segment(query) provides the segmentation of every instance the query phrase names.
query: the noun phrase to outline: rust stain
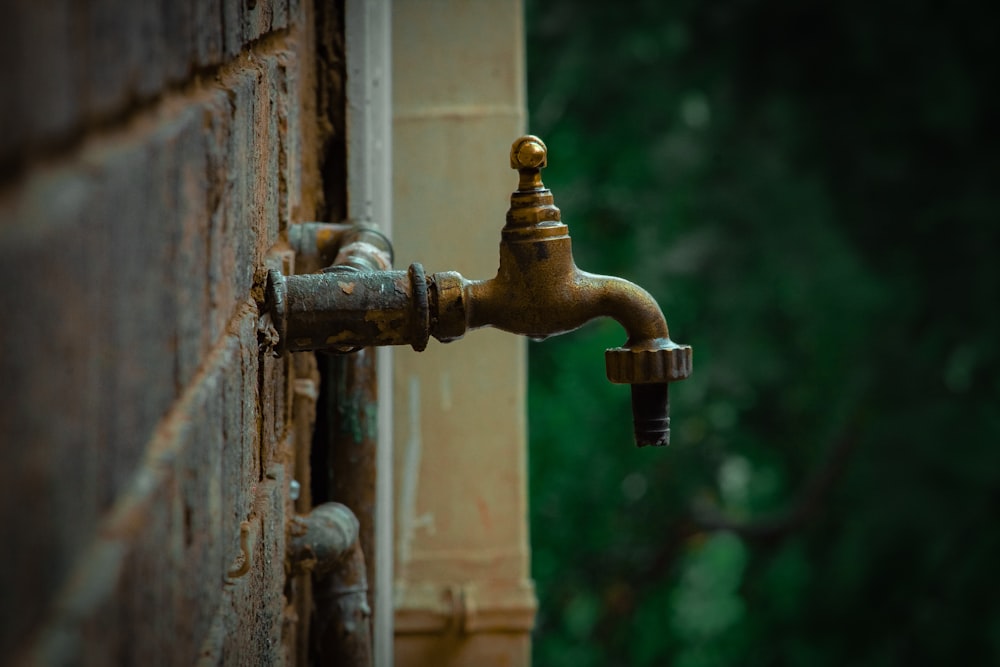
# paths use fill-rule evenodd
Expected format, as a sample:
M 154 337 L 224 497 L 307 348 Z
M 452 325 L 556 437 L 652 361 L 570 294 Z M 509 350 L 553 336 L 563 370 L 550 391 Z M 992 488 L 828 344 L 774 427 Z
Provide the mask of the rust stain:
M 326 338 L 325 342 L 327 346 L 334 346 L 342 344 L 346 341 L 350 339 L 352 332 L 348 331 L 344 331 Z
M 480 496 L 476 496 L 476 502 L 477 508 L 479 512 L 481 521 L 483 525 L 488 531 L 492 531 L 492 520 L 488 505 L 484 499 Z
M 344 282 L 338 282 L 338 285 L 343 293 L 347 295 L 351 295 L 354 291 L 356 284 L 353 282 L 346 283 Z

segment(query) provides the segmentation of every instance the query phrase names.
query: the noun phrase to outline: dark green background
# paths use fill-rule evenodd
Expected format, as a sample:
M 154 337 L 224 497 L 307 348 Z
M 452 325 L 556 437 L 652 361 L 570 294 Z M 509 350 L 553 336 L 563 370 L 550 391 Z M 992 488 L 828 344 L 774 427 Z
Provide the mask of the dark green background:
M 549 144 L 546 178 L 570 227 L 580 268 L 627 277 L 650 290 L 663 307 L 675 340 L 695 346 L 695 376 L 672 387 L 673 446 L 638 450 L 631 443 L 628 390 L 605 380 L 602 349 L 623 343 L 622 329 L 609 320 L 530 347 L 531 503 L 533 570 L 541 602 L 534 651 L 538 667 L 636 666 L 1000 664 L 1000 381 L 997 346 L 1000 329 L 1000 99 L 1000 5 L 979 3 L 742 1 L 600 2 L 536 0 L 526 5 L 530 129 Z

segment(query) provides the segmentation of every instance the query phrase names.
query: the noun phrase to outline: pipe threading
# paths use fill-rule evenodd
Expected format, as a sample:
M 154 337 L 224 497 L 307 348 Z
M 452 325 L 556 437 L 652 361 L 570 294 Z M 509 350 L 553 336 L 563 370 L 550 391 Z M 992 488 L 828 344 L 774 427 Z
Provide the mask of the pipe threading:
M 669 387 L 668 383 L 657 383 L 655 384 L 633 384 L 631 390 L 631 401 L 633 414 L 634 432 L 637 446 L 666 446 L 670 444 Z

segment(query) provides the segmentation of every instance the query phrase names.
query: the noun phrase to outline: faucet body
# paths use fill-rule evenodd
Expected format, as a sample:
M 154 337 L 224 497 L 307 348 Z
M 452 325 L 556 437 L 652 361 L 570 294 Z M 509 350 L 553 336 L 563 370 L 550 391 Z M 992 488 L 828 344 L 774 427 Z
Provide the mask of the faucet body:
M 504 229 L 500 246 L 500 265 L 496 277 L 488 280 L 467 282 L 464 287 L 468 304 L 467 321 L 470 329 L 491 326 L 513 333 L 539 339 L 574 330 L 594 318 L 605 316 L 612 317 L 626 329 L 631 345 L 642 341 L 668 337 L 667 325 L 655 301 L 645 290 L 623 279 L 592 274 L 581 270 L 575 265 L 567 226 L 559 223 L 551 226 Z
M 467 331 L 488 326 L 537 339 L 569 332 L 598 317 L 612 317 L 624 327 L 627 337 L 624 346 L 606 351 L 607 375 L 612 382 L 631 384 L 637 445 L 664 445 L 669 443 L 669 409 L 667 383 L 687 378 L 691 373 L 692 348 L 671 342 L 665 318 L 655 300 L 646 290 L 621 278 L 591 274 L 575 266 L 569 233 L 551 194 L 541 182 L 540 169 L 546 165 L 546 148 L 538 138 L 526 135 L 513 144 L 510 165 L 519 171 L 520 179 L 501 234 L 499 267 L 495 278 L 470 281 L 454 271 L 426 275 L 418 263 L 405 271 L 368 271 L 341 267 L 327 273 L 286 277 L 273 270 L 268 279 L 268 308 L 279 334 L 279 347 L 290 350 L 329 349 L 348 351 L 362 346 L 409 344 L 419 351 L 425 348 L 430 335 L 445 343 L 462 337 Z

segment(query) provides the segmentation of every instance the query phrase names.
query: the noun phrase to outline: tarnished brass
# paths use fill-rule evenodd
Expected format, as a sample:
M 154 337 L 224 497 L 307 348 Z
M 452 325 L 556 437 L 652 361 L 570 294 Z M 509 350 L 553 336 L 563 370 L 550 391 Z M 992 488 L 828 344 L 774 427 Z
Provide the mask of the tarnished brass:
M 289 350 L 354 347 L 368 345 L 410 344 L 418 350 L 425 346 L 429 335 L 446 342 L 458 339 L 467 331 L 488 326 L 538 339 L 573 331 L 594 318 L 608 316 L 619 322 L 628 334 L 624 346 L 606 351 L 607 376 L 612 382 L 631 384 L 636 440 L 639 446 L 669 444 L 669 409 L 667 383 L 688 378 L 692 369 L 692 348 L 671 342 L 665 318 L 652 296 L 640 287 L 621 278 L 591 274 L 577 268 L 572 255 L 571 239 L 551 193 L 542 183 L 540 170 L 547 165 L 547 148 L 539 138 L 528 135 L 515 140 L 510 153 L 510 166 L 519 172 L 518 188 L 513 194 L 501 237 L 498 275 L 488 280 L 468 280 L 454 272 L 435 273 L 424 280 L 420 265 L 412 265 L 409 272 L 370 271 L 340 276 L 281 276 L 275 271 L 270 282 L 269 301 L 282 344 Z

